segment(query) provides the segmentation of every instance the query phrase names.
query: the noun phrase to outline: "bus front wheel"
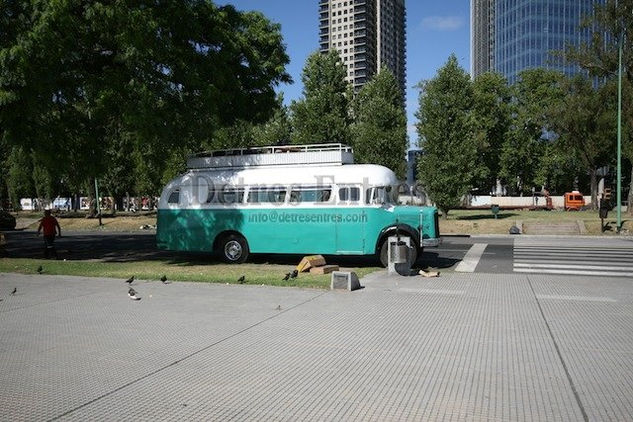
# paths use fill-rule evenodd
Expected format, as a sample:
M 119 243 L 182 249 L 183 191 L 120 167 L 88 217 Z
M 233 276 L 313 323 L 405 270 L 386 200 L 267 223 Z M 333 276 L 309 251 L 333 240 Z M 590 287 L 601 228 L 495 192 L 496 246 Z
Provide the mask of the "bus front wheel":
M 249 253 L 249 249 L 247 241 L 241 235 L 231 234 L 224 237 L 219 244 L 219 250 L 224 261 L 228 263 L 243 263 L 247 258 Z
M 379 252 L 379 259 L 382 266 L 386 268 L 388 265 L 388 239 L 385 239 L 382 243 Z M 414 265 L 417 260 L 418 256 L 418 248 L 414 245 L 412 249 L 411 264 Z

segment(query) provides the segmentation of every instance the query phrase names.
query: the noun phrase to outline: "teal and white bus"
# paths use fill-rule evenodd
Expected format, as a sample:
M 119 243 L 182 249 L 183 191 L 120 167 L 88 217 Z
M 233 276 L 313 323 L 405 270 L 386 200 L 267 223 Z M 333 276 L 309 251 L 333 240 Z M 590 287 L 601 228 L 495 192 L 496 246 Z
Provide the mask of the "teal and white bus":
M 397 206 L 398 179 L 391 170 L 382 166 L 366 164 L 353 164 L 353 150 L 341 144 L 269 147 L 215 151 L 197 155 L 188 160 L 188 171 L 166 184 L 159 201 L 157 224 L 157 246 L 162 249 L 181 251 L 214 252 L 230 263 L 243 263 L 251 253 L 348 255 L 375 255 L 387 266 L 387 238 L 396 234 L 411 237 L 416 258 L 425 246 L 439 245 L 438 213 L 436 207 Z

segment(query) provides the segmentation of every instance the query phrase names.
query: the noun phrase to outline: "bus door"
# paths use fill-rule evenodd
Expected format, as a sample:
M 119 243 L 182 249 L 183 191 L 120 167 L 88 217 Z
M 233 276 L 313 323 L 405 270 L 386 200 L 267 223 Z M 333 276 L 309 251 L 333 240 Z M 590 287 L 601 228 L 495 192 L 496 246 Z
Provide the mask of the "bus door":
M 366 245 L 366 237 L 365 233 L 367 220 L 368 216 L 366 207 L 364 207 L 361 201 L 361 191 L 359 186 L 355 185 L 338 185 L 338 204 L 333 213 L 335 220 L 335 230 L 336 252 L 342 254 L 365 254 Z
M 285 223 L 284 227 L 291 229 L 290 247 L 294 253 L 334 253 L 333 240 L 335 236 L 335 226 L 331 218 L 334 201 L 332 185 L 318 185 L 304 186 L 292 186 L 288 203 L 284 210 Z

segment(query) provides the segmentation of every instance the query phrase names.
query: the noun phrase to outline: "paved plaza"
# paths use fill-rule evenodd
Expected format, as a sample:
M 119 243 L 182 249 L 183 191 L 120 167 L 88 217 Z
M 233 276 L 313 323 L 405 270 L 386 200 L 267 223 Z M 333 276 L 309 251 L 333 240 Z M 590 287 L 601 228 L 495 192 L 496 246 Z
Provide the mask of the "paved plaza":
M 0 274 L 0 419 L 8 421 L 71 420 L 153 420 L 348 421 L 532 421 L 633 420 L 633 281 L 629 279 L 526 274 L 442 273 L 439 278 L 389 277 L 382 271 L 360 281 L 364 288 L 354 292 L 193 283 L 134 282 L 142 301 L 129 300 L 124 280 Z

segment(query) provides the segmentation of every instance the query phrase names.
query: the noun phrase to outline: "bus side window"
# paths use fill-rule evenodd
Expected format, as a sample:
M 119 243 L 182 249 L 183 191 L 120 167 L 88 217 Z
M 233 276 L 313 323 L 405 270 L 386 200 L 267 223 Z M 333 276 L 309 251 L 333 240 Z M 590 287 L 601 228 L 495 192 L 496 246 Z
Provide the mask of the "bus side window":
M 286 188 L 262 187 L 251 187 L 248 194 L 247 201 L 249 203 L 261 204 L 262 203 L 272 203 L 277 204 L 285 202 Z
M 218 202 L 224 204 L 238 204 L 243 202 L 244 194 L 244 188 L 225 188 L 222 190 L 218 191 Z
M 357 187 L 351 187 L 343 187 L 339 188 L 339 200 L 342 202 L 358 202 L 360 199 L 360 189 Z
M 366 194 L 365 199 L 366 204 L 371 204 L 375 202 L 376 188 L 369 188 L 366 190 Z
M 209 184 L 208 187 L 207 195 L 206 199 L 206 203 L 212 203 L 215 198 L 215 187 L 211 184 Z
M 313 202 L 327 202 L 330 200 L 332 191 L 331 187 L 324 188 L 316 187 L 311 187 L 307 188 L 293 188 L 290 195 L 290 203 Z
M 268 202 L 278 204 L 284 203 L 286 195 L 286 190 L 284 189 L 270 189 L 268 192 Z
M 178 189 L 174 189 L 170 194 L 167 202 L 169 203 L 167 204 L 177 204 L 179 203 L 180 195 L 180 190 Z

